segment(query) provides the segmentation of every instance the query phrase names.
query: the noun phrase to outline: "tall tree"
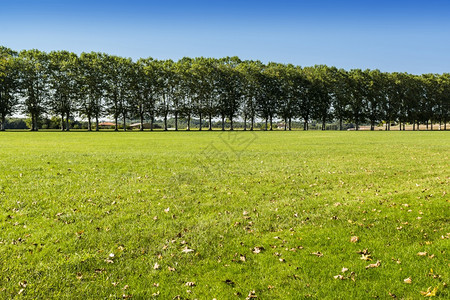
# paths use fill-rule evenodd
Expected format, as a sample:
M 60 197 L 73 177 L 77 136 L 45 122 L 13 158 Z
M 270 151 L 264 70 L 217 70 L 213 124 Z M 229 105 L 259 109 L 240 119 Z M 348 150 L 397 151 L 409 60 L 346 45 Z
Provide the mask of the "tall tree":
M 49 75 L 50 97 L 48 105 L 51 111 L 61 117 L 61 130 L 69 131 L 70 129 L 69 120 L 74 111 L 79 98 L 81 96 L 79 92 L 80 91 L 78 65 L 78 57 L 73 53 L 66 51 L 54 51 L 49 53 Z
M 81 53 L 79 60 L 79 68 L 81 84 L 81 90 L 83 94 L 78 105 L 78 109 L 82 116 L 86 117 L 88 121 L 88 131 L 92 131 L 92 120 L 95 119 L 95 130 L 99 131 L 99 120 L 104 111 L 104 104 L 103 99 L 106 92 L 105 80 L 104 79 L 106 75 L 103 71 L 104 67 L 103 59 L 105 55 L 100 53 L 92 52 L 90 53 Z
M 47 103 L 45 102 L 48 98 L 49 90 L 48 86 L 49 82 L 48 77 L 48 67 L 49 63 L 47 54 L 38 50 L 24 50 L 19 53 L 20 72 L 21 82 L 21 88 L 20 88 L 22 96 L 25 99 L 24 104 L 24 112 L 30 115 L 31 119 L 31 131 L 38 131 L 38 122 L 42 114 L 46 111 Z
M 4 47 L 0 47 L 0 131 L 5 131 L 6 127 L 6 117 L 10 115 L 14 112 L 16 108 L 18 103 L 18 99 L 17 95 L 19 84 L 18 68 L 17 59 L 17 53 L 8 48 Z

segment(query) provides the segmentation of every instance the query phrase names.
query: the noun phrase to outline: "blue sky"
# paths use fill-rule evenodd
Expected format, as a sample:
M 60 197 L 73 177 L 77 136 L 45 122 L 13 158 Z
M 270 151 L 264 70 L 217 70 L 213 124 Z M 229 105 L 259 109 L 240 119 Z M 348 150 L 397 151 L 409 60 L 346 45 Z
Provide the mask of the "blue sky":
M 436 0 L 414 1 L 395 0 L 341 1 L 320 0 L 236 1 L 178 1 L 174 0 L 146 1 L 131 0 L 125 1 L 78 1 L 48 0 L 22 1 L 0 0 L 0 44 L 18 50 L 35 48 L 46 51 L 65 49 L 78 53 L 93 51 L 99 51 L 132 58 L 151 57 L 160 59 L 203 56 L 211 57 L 238 56 L 242 59 L 258 59 L 264 62 L 272 61 L 306 66 L 320 64 L 345 68 L 368 68 L 391 72 L 430 73 L 450 72 L 450 1 Z

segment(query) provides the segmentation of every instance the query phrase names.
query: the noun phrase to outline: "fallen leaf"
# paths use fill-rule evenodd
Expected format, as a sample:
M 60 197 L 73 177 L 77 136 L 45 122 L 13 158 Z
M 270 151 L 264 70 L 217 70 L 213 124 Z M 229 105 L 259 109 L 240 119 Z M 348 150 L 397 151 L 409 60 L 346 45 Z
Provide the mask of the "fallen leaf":
M 321 252 L 317 251 L 318 252 L 314 252 L 310 254 L 315 255 L 319 257 L 322 257 L 323 255 Z
M 172 272 L 176 271 L 175 270 L 175 268 L 168 266 L 168 270 Z
M 357 236 L 352 236 L 350 240 L 350 242 L 355 243 L 357 243 L 359 241 L 359 237 Z
M 195 251 L 192 249 L 190 249 L 186 246 L 182 251 L 182 253 L 189 253 Z
M 426 252 L 418 252 L 417 255 L 420 256 L 427 256 L 428 253 Z
M 378 268 L 381 264 L 382 263 L 378 260 L 375 264 L 371 264 L 365 267 L 366 269 L 373 268 Z
M 347 272 L 348 270 L 348 268 L 343 267 L 341 271 L 343 273 Z
M 333 275 L 334 279 L 344 280 L 345 279 L 344 276 L 339 274 L 339 275 L 334 276 Z
M 165 211 L 163 212 L 167 213 L 171 210 L 170 209 L 169 207 L 163 210 Z
M 412 281 L 411 277 L 409 277 L 405 279 L 404 278 L 404 282 L 408 284 L 411 284 L 412 282 Z
M 246 259 L 245 255 L 240 255 L 240 260 L 244 262 L 246 261 Z
M 184 285 L 191 287 L 196 285 L 195 282 L 186 282 L 186 284 Z
M 431 297 L 436 296 L 437 291 L 437 287 L 434 288 L 434 289 L 431 287 L 429 287 L 426 292 L 421 291 L 420 293 L 425 297 Z
M 246 300 L 253 299 L 257 298 L 256 293 L 253 289 L 252 292 L 251 290 L 246 298 Z
M 129 287 L 130 286 L 126 285 L 121 289 L 124 290 L 125 290 L 129 288 Z
M 369 261 L 373 260 L 372 259 L 370 254 L 362 254 L 363 255 L 359 258 L 362 260 Z
M 153 269 L 157 270 L 158 269 L 160 268 L 160 265 L 156 262 L 153 267 Z
M 257 254 L 261 253 L 264 249 L 263 247 L 254 247 L 252 250 L 253 253 Z

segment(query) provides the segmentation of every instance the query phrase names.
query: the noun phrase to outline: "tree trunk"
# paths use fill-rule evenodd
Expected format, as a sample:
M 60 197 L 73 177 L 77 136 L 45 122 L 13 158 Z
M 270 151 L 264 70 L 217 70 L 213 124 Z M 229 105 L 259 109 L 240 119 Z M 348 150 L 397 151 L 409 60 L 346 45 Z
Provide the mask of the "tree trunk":
M 188 114 L 187 125 L 187 129 L 185 130 L 190 131 L 191 116 L 192 115 Z
M 178 131 L 178 113 L 176 110 L 174 117 L 175 115 L 175 131 Z
M 199 113 L 199 120 L 200 118 L 199 123 L 199 131 L 202 131 L 202 115 L 203 114 Z
M 142 111 L 140 114 L 140 131 L 144 131 L 144 115 Z
M 96 117 L 96 130 L 94 131 L 99 131 L 99 118 L 97 113 L 95 119 Z
M 285 118 L 284 121 L 284 131 L 287 131 L 287 118 Z
M 70 117 L 70 113 L 68 110 L 66 113 L 66 131 L 70 131 L 70 125 L 69 121 Z
M 374 131 L 374 122 L 375 124 L 374 120 L 371 120 L 371 126 L 370 130 L 373 131 Z
M 342 131 L 343 129 L 343 122 L 342 118 L 339 118 L 339 130 Z
M 308 119 L 304 119 L 304 129 L 303 127 L 304 131 L 306 131 L 308 130 Z
M 91 117 L 92 116 L 88 115 L 88 129 L 86 130 L 91 131 L 92 131 L 92 128 Z
M 164 131 L 167 131 L 168 130 L 167 123 L 167 113 L 165 113 L 164 118 Z
M 288 128 L 290 132 L 292 129 L 292 121 L 291 117 L 289 117 L 288 122 Z
M 118 131 L 118 118 L 119 117 L 115 116 L 115 127 L 114 131 Z
M 209 118 L 208 131 L 212 131 L 212 116 L 213 115 L 209 114 Z
M 268 119 L 266 116 L 265 121 L 265 131 L 269 130 L 268 129 Z
M 154 123 L 154 118 L 153 113 L 150 117 L 150 131 L 153 131 Z
M 123 113 L 123 131 L 127 131 L 126 120 L 126 115 L 127 114 Z
M 253 131 L 254 129 L 254 115 L 252 115 L 251 118 L 251 122 L 250 131 Z
M 1 118 L 0 131 L 5 131 L 6 129 L 6 115 L 4 114 L 2 114 Z
M 234 130 L 233 125 L 233 119 L 231 116 L 230 121 L 230 131 L 233 131 Z
M 273 129 L 273 119 L 271 115 L 270 117 L 270 131 L 274 130 Z
M 61 131 L 65 131 L 65 126 L 64 117 L 64 113 L 61 113 L 61 117 L 60 126 L 61 128 L 60 129 Z
M 323 132 L 326 128 L 326 120 L 327 119 L 323 118 L 322 123 L 322 130 Z
M 221 117 L 221 130 L 224 131 L 225 129 L 225 118 L 223 114 Z
M 247 129 L 247 115 L 244 115 L 244 129 L 242 130 L 246 131 Z

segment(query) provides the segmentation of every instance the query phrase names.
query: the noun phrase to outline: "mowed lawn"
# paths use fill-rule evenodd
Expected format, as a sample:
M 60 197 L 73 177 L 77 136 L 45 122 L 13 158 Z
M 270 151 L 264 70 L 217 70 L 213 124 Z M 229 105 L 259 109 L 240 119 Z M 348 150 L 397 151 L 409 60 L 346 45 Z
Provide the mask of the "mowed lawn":
M 321 299 L 378 298 L 418 299 L 429 296 L 449 299 L 450 241 L 449 165 L 450 133 L 444 132 L 214 132 L 68 132 L 0 132 L 0 298 L 88 298 L 185 299 L 306 298 Z

